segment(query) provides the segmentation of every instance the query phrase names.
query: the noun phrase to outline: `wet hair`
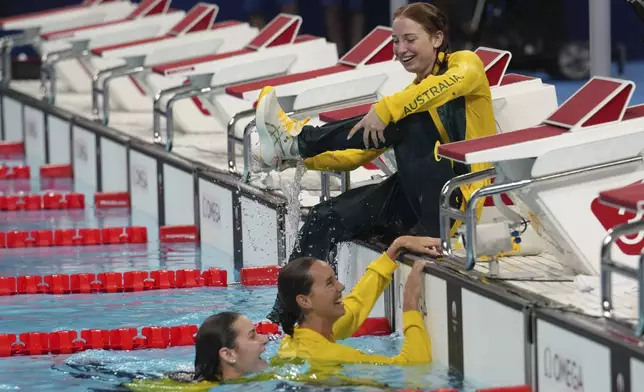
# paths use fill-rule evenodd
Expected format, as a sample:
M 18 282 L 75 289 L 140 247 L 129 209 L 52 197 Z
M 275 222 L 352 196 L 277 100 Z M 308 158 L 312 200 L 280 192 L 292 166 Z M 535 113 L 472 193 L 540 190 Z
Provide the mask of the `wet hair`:
M 289 262 L 281 270 L 278 276 L 278 294 L 282 307 L 279 317 L 283 331 L 288 335 L 292 336 L 294 331 L 294 325 L 302 321 L 303 317 L 303 313 L 297 302 L 297 295 L 309 295 L 313 283 L 313 279 L 309 273 L 310 268 L 317 259 L 312 257 L 300 257 Z
M 194 368 L 195 366 L 194 380 L 201 381 L 221 381 L 222 375 L 220 349 L 224 348 L 234 349 L 236 344 L 237 332 L 232 325 L 237 321 L 241 314 L 236 312 L 221 312 L 206 319 L 199 328 L 196 338 L 196 350 Z
M 447 37 L 448 31 L 448 21 L 446 15 L 435 6 L 431 4 L 423 2 L 416 2 L 399 7 L 393 14 L 393 20 L 399 17 L 403 17 L 412 20 L 421 25 L 426 32 L 431 36 L 432 36 L 438 32 L 443 32 L 444 38 L 442 43 L 438 50 L 440 52 L 448 53 L 448 47 Z

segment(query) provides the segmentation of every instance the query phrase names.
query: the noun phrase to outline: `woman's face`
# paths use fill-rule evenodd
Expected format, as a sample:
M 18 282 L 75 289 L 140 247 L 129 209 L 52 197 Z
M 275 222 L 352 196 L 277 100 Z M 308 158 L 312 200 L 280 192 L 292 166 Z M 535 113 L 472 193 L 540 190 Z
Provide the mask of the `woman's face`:
M 263 370 L 267 367 L 267 362 L 260 357 L 264 352 L 268 338 L 264 335 L 258 334 L 253 323 L 246 316 L 240 316 L 233 325 L 233 327 L 237 333 L 236 346 L 233 351 L 235 361 L 232 365 L 242 374 L 252 373 Z
M 443 34 L 440 32 L 431 37 L 419 23 L 405 17 L 399 17 L 393 20 L 393 33 L 394 53 L 397 59 L 408 72 L 416 74 L 421 79 L 430 74 L 432 70 L 437 54 L 437 50 L 442 43 L 443 38 Z
M 342 317 L 345 313 L 342 294 L 345 286 L 337 280 L 334 272 L 328 263 L 318 260 L 310 266 L 309 273 L 313 280 L 309 295 L 303 296 L 300 305 L 305 309 L 323 319 L 334 321 Z

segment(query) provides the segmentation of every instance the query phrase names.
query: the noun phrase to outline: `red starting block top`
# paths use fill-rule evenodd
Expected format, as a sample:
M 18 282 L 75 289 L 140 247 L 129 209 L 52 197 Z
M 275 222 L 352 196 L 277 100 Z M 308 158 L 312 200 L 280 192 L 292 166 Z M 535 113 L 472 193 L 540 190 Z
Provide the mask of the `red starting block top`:
M 170 4 L 172 0 L 142 0 L 139 5 L 126 19 L 131 20 L 139 19 L 143 17 L 153 15 L 167 13 L 170 9 Z
M 255 38 L 243 49 L 229 52 L 198 57 L 159 65 L 152 67 L 153 72 L 167 76 L 180 72 L 183 72 L 197 64 L 219 60 L 250 53 L 260 49 L 286 44 L 306 41 L 311 39 L 311 36 L 305 35 L 297 37 L 301 24 L 302 18 L 294 15 L 280 14 L 261 30 Z
M 502 79 L 499 85 L 501 86 L 527 81 L 536 79 L 536 78 L 528 76 L 517 74 L 509 73 L 511 74 L 505 74 Z
M 371 103 L 361 105 L 339 109 L 320 113 L 319 118 L 321 121 L 328 122 L 337 121 L 346 119 L 358 116 L 367 114 L 373 104 Z
M 41 39 L 46 40 L 50 40 L 65 37 L 75 32 L 90 29 L 112 25 L 143 18 L 147 16 L 166 13 L 170 12 L 169 5 L 170 7 L 171 0 L 143 0 L 136 9 L 124 19 L 82 26 L 68 29 L 64 29 L 47 33 L 41 35 Z
M 542 125 L 522 130 L 509 132 L 478 139 L 441 145 L 438 150 L 438 154 L 446 158 L 466 163 L 485 162 L 493 162 L 500 150 L 490 151 L 502 147 L 514 149 L 504 151 L 515 159 L 534 157 L 537 152 L 527 143 L 561 135 L 571 132 L 584 130 L 591 126 L 611 123 L 644 116 L 644 109 L 637 107 L 627 110 L 627 106 L 634 89 L 633 82 L 601 77 L 594 77 L 557 109 Z M 487 154 L 477 154 L 477 158 L 468 158 L 469 154 L 485 152 Z
M 599 200 L 604 203 L 610 205 L 620 208 L 624 208 L 636 213 L 640 210 L 644 209 L 644 179 L 643 181 L 620 188 L 600 192 Z
M 479 47 L 475 52 L 483 62 L 485 71 L 489 82 L 490 87 L 494 87 L 500 85 L 504 77 L 506 71 L 511 60 L 512 56 L 510 52 L 486 47 Z
M 339 60 L 338 64 L 334 66 L 320 69 L 277 77 L 264 79 L 257 81 L 230 86 L 226 88 L 226 92 L 231 95 L 242 98 L 244 93 L 260 89 L 266 86 L 277 86 L 311 79 L 354 69 L 358 66 L 365 64 L 368 65 L 385 61 L 389 61 L 393 59 L 393 44 L 391 36 L 391 28 L 379 26 L 375 28 L 355 46 Z
M 634 90 L 634 82 L 601 77 L 594 77 L 560 106 L 554 113 L 545 120 L 546 123 L 574 130 L 602 124 L 608 124 L 614 122 L 621 121 Z
M 644 117 L 644 104 L 640 104 L 642 105 L 631 106 L 633 107 L 628 107 L 625 112 L 623 118 L 624 121 Z
M 183 19 L 170 29 L 169 36 L 179 36 L 191 32 L 211 30 L 219 10 L 218 6 L 214 4 L 202 3 L 198 3 L 189 11 Z

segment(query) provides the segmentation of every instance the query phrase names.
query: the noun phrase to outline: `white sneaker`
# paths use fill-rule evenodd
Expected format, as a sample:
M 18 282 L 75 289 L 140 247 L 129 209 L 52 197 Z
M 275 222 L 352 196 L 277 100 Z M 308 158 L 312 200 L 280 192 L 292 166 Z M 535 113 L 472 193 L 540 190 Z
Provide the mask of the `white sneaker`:
M 274 89 L 268 85 L 262 89 L 259 95 L 256 113 L 256 127 L 259 135 L 260 149 L 258 158 L 262 160 L 265 166 L 277 170 L 283 170 L 289 167 L 293 167 L 301 158 L 295 151 L 297 146 L 295 145 L 297 136 L 309 119 L 300 121 L 289 118 L 279 104 Z
M 258 132 L 252 132 L 250 136 L 250 157 L 249 168 L 251 173 L 257 173 L 261 172 L 268 173 L 275 170 L 282 171 L 291 168 L 296 167 L 298 161 L 295 159 L 280 161 L 277 160 L 277 156 L 272 152 L 274 149 L 273 145 L 262 146 Z M 267 150 L 271 154 L 267 160 L 265 153 Z

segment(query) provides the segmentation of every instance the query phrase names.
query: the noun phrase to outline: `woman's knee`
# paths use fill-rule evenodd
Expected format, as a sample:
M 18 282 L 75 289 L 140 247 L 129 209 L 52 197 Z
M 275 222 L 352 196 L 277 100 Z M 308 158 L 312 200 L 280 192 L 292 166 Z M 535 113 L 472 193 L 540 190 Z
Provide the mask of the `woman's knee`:
M 405 137 L 411 136 L 420 133 L 424 135 L 431 133 L 438 135 L 436 126 L 431 116 L 428 112 L 421 112 L 412 114 L 398 121 L 398 131 L 402 132 Z M 431 132 L 435 130 L 437 132 Z

